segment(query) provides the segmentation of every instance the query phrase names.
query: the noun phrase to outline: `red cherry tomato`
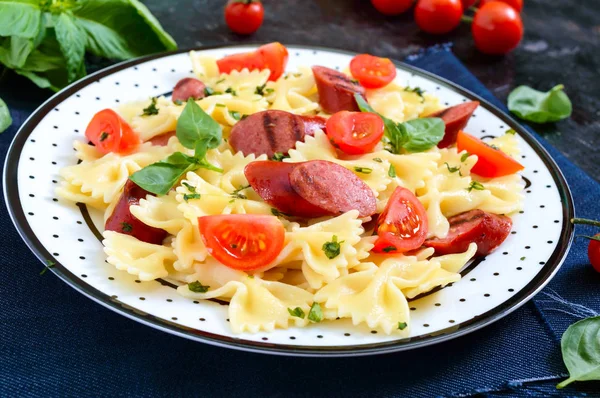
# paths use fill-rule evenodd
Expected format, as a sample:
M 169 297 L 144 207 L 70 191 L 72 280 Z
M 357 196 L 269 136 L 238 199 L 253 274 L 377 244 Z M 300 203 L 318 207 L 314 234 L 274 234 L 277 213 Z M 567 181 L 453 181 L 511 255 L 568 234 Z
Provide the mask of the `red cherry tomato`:
M 262 25 L 264 14 L 264 9 L 262 3 L 257 0 L 230 0 L 225 8 L 225 20 L 230 29 L 236 33 L 246 35 L 253 33 Z
M 92 119 L 87 126 L 85 134 L 87 139 L 92 142 L 99 151 L 104 154 L 111 152 L 122 154 L 126 154 L 131 152 L 141 143 L 141 139 L 123 119 L 114 111 L 110 109 L 104 109 L 94 115 Z
M 276 81 L 283 73 L 287 64 L 288 58 L 288 52 L 285 46 L 277 42 L 273 42 L 259 47 L 256 51 L 245 53 L 233 54 L 225 57 L 217 61 L 218 68 L 221 73 L 229 73 L 234 70 L 241 70 L 245 68 L 251 70 L 260 69 L 258 70 L 269 69 L 271 73 L 268 80 Z
M 371 0 L 372 5 L 381 13 L 387 15 L 393 16 L 394 15 L 398 15 L 407 11 L 412 5 L 414 1 L 412 0 Z
M 425 240 L 428 232 L 428 221 L 425 208 L 412 192 L 405 188 L 397 187 L 384 210 L 380 215 L 378 219 L 375 231 L 379 236 L 372 251 L 379 253 L 402 253 L 419 248 Z
M 450 32 L 460 24 L 463 13 L 463 8 L 461 0 L 418 0 L 415 10 L 415 20 L 420 29 L 428 33 L 435 34 L 444 34 Z
M 346 111 L 341 111 L 336 113 L 327 120 L 326 127 L 326 134 L 335 146 L 345 153 L 352 155 L 359 154 L 364 154 L 372 151 L 376 145 L 380 142 L 384 132 L 384 124 L 380 116 L 373 113 L 354 112 Z
M 210 255 L 226 266 L 237 270 L 248 271 L 259 269 L 271 263 L 281 251 L 284 245 L 285 229 L 282 223 L 274 216 L 239 214 L 231 214 L 229 215 L 218 215 L 199 217 L 198 220 L 200 233 Z
M 471 170 L 475 174 L 479 175 L 483 177 L 491 178 L 504 176 L 515 173 L 525 168 L 514 159 L 503 152 L 488 145 L 481 140 L 473 136 L 468 134 L 461 130 L 458 134 L 457 139 L 457 148 L 459 152 L 463 150 L 478 156 L 478 161 Z
M 597 234 L 593 237 L 596 239 L 591 239 L 589 243 L 588 250 L 588 256 L 591 264 L 596 271 L 600 273 L 600 240 L 595 240 L 600 238 L 600 234 Z
M 478 2 L 478 7 L 480 8 L 484 6 L 484 5 L 493 1 L 497 1 L 505 3 L 509 5 L 514 8 L 517 12 L 521 13 L 523 6 L 523 0 L 480 0 L 479 4 Z
M 352 59 L 350 63 L 350 71 L 353 77 L 358 80 L 361 85 L 366 88 L 381 88 L 393 81 L 396 76 L 396 67 L 390 59 L 377 57 L 367 54 L 359 54 Z
M 503 2 L 494 1 L 486 4 L 476 12 L 472 25 L 472 32 L 476 46 L 481 52 L 489 54 L 505 54 L 517 47 L 523 36 L 523 26 L 521 18 L 519 14 L 514 8 Z

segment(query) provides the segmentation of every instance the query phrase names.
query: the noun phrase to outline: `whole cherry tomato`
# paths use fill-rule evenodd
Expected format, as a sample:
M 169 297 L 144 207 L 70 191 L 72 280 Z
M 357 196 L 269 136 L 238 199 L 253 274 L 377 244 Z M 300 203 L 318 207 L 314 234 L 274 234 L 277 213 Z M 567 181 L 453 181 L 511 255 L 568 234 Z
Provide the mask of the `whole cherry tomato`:
M 258 0 L 230 0 L 225 9 L 225 19 L 227 24 L 231 30 L 239 34 L 247 35 L 255 32 L 262 25 L 264 14 L 264 9 L 262 3 Z
M 600 273 L 600 234 L 596 234 L 589 242 L 588 251 L 588 256 L 591 264 L 596 271 Z
M 472 25 L 472 32 L 476 46 L 481 52 L 489 54 L 505 54 L 517 47 L 523 36 L 523 26 L 521 18 L 517 11 L 512 7 L 505 3 L 497 1 L 492 1 L 480 8 L 475 15 Z
M 517 12 L 521 12 L 523 7 L 523 0 L 480 0 L 478 4 L 479 9 L 480 8 L 484 6 L 484 5 L 493 1 L 497 1 L 505 3 L 509 5 L 514 8 Z M 463 2 L 466 1 L 472 1 L 470 0 L 463 0 Z
M 387 15 L 398 15 L 407 11 L 412 5 L 414 1 L 412 0 L 371 0 L 372 5 L 381 13 Z
M 418 0 L 415 9 L 415 20 L 420 29 L 428 33 L 435 34 L 444 34 L 450 32 L 460 24 L 463 13 L 463 6 L 460 0 Z

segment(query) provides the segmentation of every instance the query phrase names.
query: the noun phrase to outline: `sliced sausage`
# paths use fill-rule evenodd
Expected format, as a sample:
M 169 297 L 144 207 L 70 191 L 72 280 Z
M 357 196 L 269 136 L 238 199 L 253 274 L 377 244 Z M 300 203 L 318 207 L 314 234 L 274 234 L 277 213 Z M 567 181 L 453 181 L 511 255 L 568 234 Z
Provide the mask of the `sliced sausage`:
M 359 217 L 368 217 L 376 212 L 376 199 L 372 190 L 359 178 L 349 170 L 335 163 L 322 160 L 312 160 L 314 161 L 303 162 L 297 165 L 290 174 L 290 182 L 293 189 L 305 200 L 313 205 L 325 210 L 332 214 L 341 214 L 354 209 L 359 210 Z
M 323 117 L 319 116 L 297 116 L 303 121 L 304 125 L 304 130 L 306 135 L 314 136 L 314 134 L 317 130 L 321 130 L 325 131 L 327 119 Z
M 428 117 L 437 117 L 442 119 L 445 124 L 445 133 L 443 139 L 438 144 L 438 148 L 444 148 L 456 143 L 458 132 L 463 129 L 467 124 L 472 115 L 480 103 L 477 101 L 472 101 L 450 107 L 439 111 L 427 116 Z
M 424 246 L 435 248 L 435 253 L 441 255 L 465 252 L 468 248 L 469 244 L 473 242 L 477 244 L 477 249 L 476 256 L 486 256 L 494 250 L 504 241 L 511 231 L 512 225 L 512 221 L 509 217 L 489 213 L 476 209 L 449 218 L 450 228 L 447 237 L 441 239 L 437 238 L 429 239 L 424 242 Z
M 291 185 L 289 176 L 292 171 L 299 163 L 289 163 L 270 161 L 255 161 L 248 164 L 244 169 L 244 173 L 249 183 L 263 200 L 281 212 L 289 215 L 307 218 L 329 215 L 330 213 L 317 206 L 312 205 L 297 194 L 294 190 Z
M 253 154 L 257 155 L 265 154 L 270 158 L 276 153 L 287 154 L 289 150 L 294 148 L 297 141 L 303 141 L 305 134 L 305 128 L 303 120 L 297 116 L 288 112 L 277 110 L 268 110 L 253 114 L 235 124 L 231 131 L 229 139 L 229 143 L 235 151 L 239 151 L 246 155 Z
M 173 90 L 172 97 L 173 102 L 179 101 L 184 102 L 191 98 L 196 99 L 200 99 L 205 97 L 205 84 L 201 81 L 197 79 L 193 78 L 183 78 L 176 84 Z
M 342 110 L 353 111 L 360 111 L 354 97 L 356 93 L 365 96 L 365 88 L 361 86 L 358 82 L 353 80 L 345 74 L 332 69 L 321 66 L 314 66 L 312 68 L 319 94 L 319 102 L 323 110 L 327 113 L 332 114 Z
M 121 196 L 112 214 L 107 220 L 105 224 L 105 229 L 133 236 L 141 241 L 153 244 L 161 244 L 167 235 L 166 231 L 146 225 L 138 219 L 133 216 L 130 211 L 130 206 L 139 204 L 139 200 L 146 197 L 150 193 L 137 185 L 132 181 L 128 179 Z
M 167 145 L 170 138 L 176 135 L 176 131 L 171 131 L 154 137 L 147 141 L 149 142 L 156 146 L 165 146 Z

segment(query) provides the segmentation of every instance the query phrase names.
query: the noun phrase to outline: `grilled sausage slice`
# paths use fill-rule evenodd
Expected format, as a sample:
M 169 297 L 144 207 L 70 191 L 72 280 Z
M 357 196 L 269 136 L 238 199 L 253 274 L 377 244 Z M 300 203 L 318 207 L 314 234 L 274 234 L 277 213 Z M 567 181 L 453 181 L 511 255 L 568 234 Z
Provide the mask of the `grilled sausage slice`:
M 426 117 L 439 117 L 445 122 L 445 133 L 443 139 L 438 144 L 438 148 L 445 148 L 456 143 L 458 132 L 465 128 L 470 118 L 480 103 L 477 101 L 472 101 L 450 107 L 439 111 Z
M 197 79 L 193 78 L 182 78 L 175 86 L 172 95 L 172 101 L 175 102 L 179 101 L 186 102 L 190 98 L 197 100 L 205 97 L 205 90 L 206 86 L 203 82 Z
M 323 110 L 327 113 L 332 114 L 342 110 L 351 111 L 360 111 L 354 97 L 356 93 L 365 96 L 365 88 L 361 86 L 358 82 L 353 80 L 345 74 L 332 69 L 321 66 L 314 66 L 312 68 L 319 94 L 319 102 Z

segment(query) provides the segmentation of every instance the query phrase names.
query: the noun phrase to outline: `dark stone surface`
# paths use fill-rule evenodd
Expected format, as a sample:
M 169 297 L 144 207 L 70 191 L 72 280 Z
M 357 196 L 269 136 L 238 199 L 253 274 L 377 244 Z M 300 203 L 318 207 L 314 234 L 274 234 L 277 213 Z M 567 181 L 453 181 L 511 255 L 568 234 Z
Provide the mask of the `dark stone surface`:
M 249 37 L 239 36 L 228 30 L 223 17 L 224 0 L 147 0 L 146 4 L 176 40 L 181 48 L 223 44 L 280 41 L 285 44 L 315 45 L 369 53 L 399 59 L 435 43 L 453 42 L 455 53 L 480 80 L 500 98 L 505 100 L 509 92 L 518 85 L 525 84 L 544 91 L 560 83 L 564 83 L 574 106 L 573 118 L 558 123 L 532 127 L 600 182 L 600 14 L 600 0 L 526 0 L 523 15 L 526 31 L 525 38 L 518 49 L 504 57 L 485 56 L 474 49 L 469 27 L 465 25 L 445 36 L 430 36 L 419 31 L 410 12 L 398 17 L 386 17 L 378 13 L 367 0 L 265 0 L 265 22 L 258 32 Z M 12 77 L 9 86 L 0 83 L 0 91 L 10 90 L 9 103 L 25 103 L 34 110 L 51 93 L 36 89 L 19 77 Z

